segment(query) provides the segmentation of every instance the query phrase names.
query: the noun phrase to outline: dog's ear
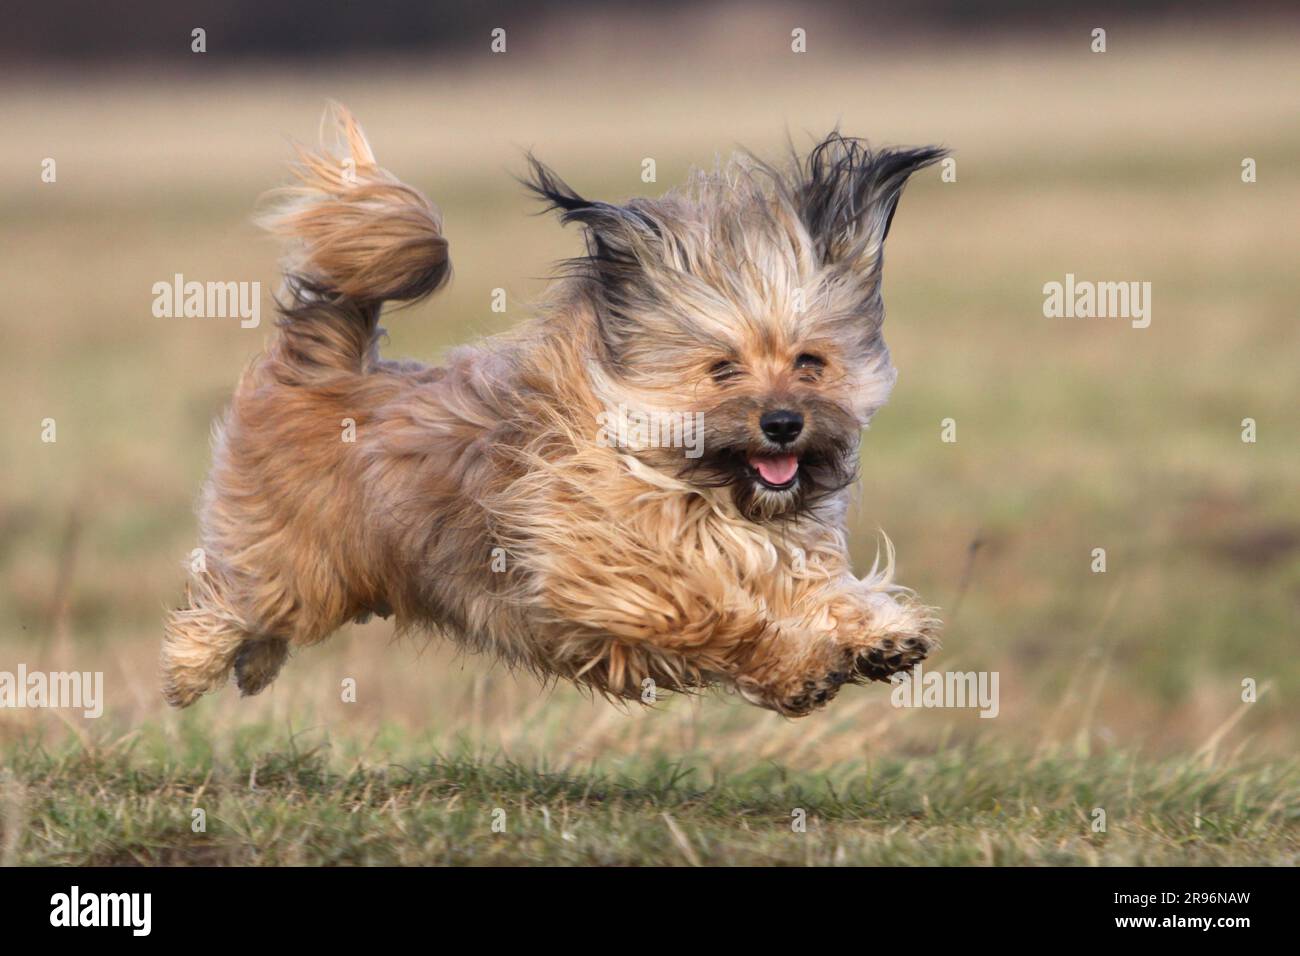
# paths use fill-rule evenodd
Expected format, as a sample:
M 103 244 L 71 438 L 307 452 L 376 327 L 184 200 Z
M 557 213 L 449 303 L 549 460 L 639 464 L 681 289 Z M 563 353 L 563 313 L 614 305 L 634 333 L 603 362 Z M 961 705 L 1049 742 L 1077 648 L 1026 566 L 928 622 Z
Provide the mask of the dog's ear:
M 578 222 L 585 227 L 587 255 L 570 261 L 569 265 L 578 274 L 594 278 L 598 284 L 601 307 L 596 312 L 598 330 L 609 355 L 618 356 L 645 334 L 644 319 L 653 313 L 659 286 L 647 278 L 663 262 L 666 226 L 646 209 L 643 200 L 633 200 L 624 206 L 586 199 L 577 193 L 548 168 L 529 155 L 530 176 L 520 182 L 544 201 L 547 210 L 558 210 L 562 223 Z
M 865 276 L 875 276 L 882 262 L 881 252 L 903 189 L 910 175 L 947 155 L 947 149 L 936 147 L 871 149 L 864 141 L 833 132 L 816 146 L 803 161 L 797 161 L 791 190 L 799 215 L 813 239 L 822 260 L 826 265 L 841 265 Z
M 583 198 L 548 167 L 528 154 L 529 175 L 519 181 L 545 203 L 545 211 L 559 211 L 562 224 L 577 222 L 585 226 L 589 258 L 607 281 L 625 278 L 662 238 L 660 227 L 653 219 L 633 205 L 624 206 Z

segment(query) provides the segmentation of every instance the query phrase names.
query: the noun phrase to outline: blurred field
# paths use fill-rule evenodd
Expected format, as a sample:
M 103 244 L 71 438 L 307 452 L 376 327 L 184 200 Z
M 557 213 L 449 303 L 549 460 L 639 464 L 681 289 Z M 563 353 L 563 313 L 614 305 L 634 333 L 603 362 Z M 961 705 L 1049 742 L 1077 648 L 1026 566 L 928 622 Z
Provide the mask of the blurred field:
M 1296 776 L 1300 538 L 1296 208 L 1300 208 L 1300 73 L 1292 44 L 1267 35 L 1131 35 L 1098 57 L 1082 42 L 1019 41 L 1004 48 L 825 49 L 800 58 L 725 31 L 626 59 L 532 51 L 449 64 L 347 62 L 323 72 L 193 70 L 172 76 L 6 77 L 0 164 L 0 399 L 0 668 L 104 670 L 106 716 L 0 710 L 6 862 L 301 862 L 630 861 L 701 862 L 1296 862 L 1300 805 Z M 893 709 L 883 688 L 849 690 L 826 712 L 795 724 L 716 695 L 627 712 L 419 642 L 392 642 L 383 622 L 352 628 L 296 658 L 267 695 L 241 703 L 232 688 L 177 716 L 160 699 L 154 670 L 163 608 L 179 595 L 211 420 L 270 327 L 276 251 L 248 222 L 257 194 L 282 180 L 287 136 L 311 140 L 326 97 L 345 101 L 365 123 L 381 160 L 442 206 L 458 275 L 448 294 L 389 319 L 389 354 L 434 358 L 447 346 L 519 321 L 553 260 L 575 252 L 578 240 L 535 211 L 509 176 L 530 146 L 580 189 L 612 200 L 676 184 L 687 168 L 742 144 L 766 155 L 834 125 L 880 142 L 942 142 L 957 150 L 957 183 L 927 173 L 907 190 L 890 241 L 886 333 L 902 375 L 867 438 L 853 544 L 864 569 L 882 527 L 898 547 L 901 579 L 951 618 L 937 668 L 1001 672 L 1001 715 Z M 233 319 L 154 319 L 150 286 L 179 272 L 192 279 L 262 281 L 263 328 L 243 331 Z M 1154 322 L 1044 319 L 1041 287 L 1070 271 L 1082 278 L 1153 282 Z M 455 849 L 433 838 L 460 792 L 473 807 L 510 806 L 530 835 L 501 849 L 455 829 Z M 210 853 L 187 844 L 189 808 L 210 770 L 227 793 L 264 767 L 210 838 L 228 849 Z M 826 830 L 815 850 L 736 832 L 737 825 L 782 828 L 810 792 Z M 641 831 L 571 848 L 557 806 L 602 833 L 620 799 Z M 355 846 L 337 801 L 395 821 Z M 1114 806 L 1110 837 L 1090 838 L 1088 811 Z M 510 290 L 510 315 L 488 309 L 496 286 Z M 657 159 L 658 186 L 640 183 L 642 158 Z M 39 182 L 43 157 L 57 159 L 58 183 Z M 843 784 L 854 794 L 838 811 L 825 788 Z M 1258 420 L 1258 443 L 1240 442 L 1242 418 Z M 358 703 L 339 702 L 344 677 L 358 680 Z M 1258 160 L 1259 183 L 1240 182 L 1245 156 Z M 39 441 L 43 418 L 57 419 L 58 443 Z M 1108 572 L 1090 573 L 1094 547 L 1107 548 Z M 1263 688 L 1258 703 L 1241 703 L 1243 678 Z M 944 417 L 957 420 L 958 442 L 939 442 Z

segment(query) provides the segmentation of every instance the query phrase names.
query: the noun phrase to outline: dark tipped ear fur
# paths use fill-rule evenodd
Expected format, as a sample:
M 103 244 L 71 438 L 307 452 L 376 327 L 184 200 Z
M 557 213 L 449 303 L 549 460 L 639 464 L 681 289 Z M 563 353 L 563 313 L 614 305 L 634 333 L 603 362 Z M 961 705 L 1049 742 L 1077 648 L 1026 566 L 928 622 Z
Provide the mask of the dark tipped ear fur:
M 528 153 L 529 175 L 519 181 L 545 203 L 545 211 L 559 211 L 562 224 L 577 222 L 586 226 L 590 252 L 593 258 L 612 261 L 634 257 L 635 248 L 660 237 L 660 228 L 654 220 L 632 204 L 622 206 L 582 197 L 553 171 Z
M 636 199 L 623 206 L 585 199 L 530 153 L 528 177 L 519 181 L 543 201 L 547 210 L 558 210 L 562 223 L 579 222 L 585 227 L 587 255 L 565 263 L 571 274 L 593 279 L 599 295 L 598 323 L 601 339 L 611 357 L 620 354 L 621 344 L 639 331 L 636 316 L 642 311 L 654 289 L 642 281 L 645 262 L 662 253 L 663 226 Z
M 899 198 L 910 175 L 947 155 L 948 151 L 940 147 L 901 148 L 889 147 L 873 151 L 863 139 L 843 136 L 836 130 L 819 143 L 801 162 L 796 156 L 796 179 L 791 188 L 802 218 L 826 263 L 851 263 L 860 259 L 863 266 L 879 266 L 879 250 L 889 232 Z
M 598 205 L 598 204 L 579 195 L 552 170 L 536 158 L 532 153 L 527 153 L 526 158 L 529 168 L 527 176 L 518 178 L 521 184 L 545 203 L 545 211 L 560 210 L 562 223 L 572 221 Z

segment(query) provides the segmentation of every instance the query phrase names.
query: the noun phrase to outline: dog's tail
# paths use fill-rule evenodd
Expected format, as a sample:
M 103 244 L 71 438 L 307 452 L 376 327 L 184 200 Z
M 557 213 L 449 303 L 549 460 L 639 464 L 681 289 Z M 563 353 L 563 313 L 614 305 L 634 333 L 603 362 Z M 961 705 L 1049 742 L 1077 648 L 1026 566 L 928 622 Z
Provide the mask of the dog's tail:
M 285 294 L 280 303 L 280 335 L 272 350 L 272 359 L 284 377 L 294 382 L 338 371 L 363 372 L 374 358 L 380 309 L 385 301 L 413 302 L 429 295 L 447 282 L 451 269 L 440 213 L 422 194 L 380 167 L 359 125 L 346 109 L 334 103 L 326 119 L 337 142 L 312 150 L 298 145 L 292 169 L 299 184 L 276 191 L 277 203 L 258 220 L 263 227 L 288 241 L 289 253 L 284 265 Z

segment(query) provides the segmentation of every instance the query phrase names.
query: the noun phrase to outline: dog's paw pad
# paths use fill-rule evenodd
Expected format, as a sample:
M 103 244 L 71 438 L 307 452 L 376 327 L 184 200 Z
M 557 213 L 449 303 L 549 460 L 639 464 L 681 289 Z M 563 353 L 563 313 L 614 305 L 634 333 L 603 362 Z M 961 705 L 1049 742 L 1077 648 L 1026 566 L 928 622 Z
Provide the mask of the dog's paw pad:
M 855 671 L 859 677 L 871 681 L 888 681 L 893 675 L 902 671 L 909 671 L 928 656 L 937 645 L 936 641 L 928 636 L 918 635 L 898 639 L 885 637 L 872 646 L 857 652 Z
M 841 669 L 834 670 L 816 679 L 803 680 L 800 692 L 781 701 L 777 709 L 788 716 L 803 716 L 823 706 L 834 698 L 842 686 L 856 680 L 852 667 L 852 660 L 850 656 Z

